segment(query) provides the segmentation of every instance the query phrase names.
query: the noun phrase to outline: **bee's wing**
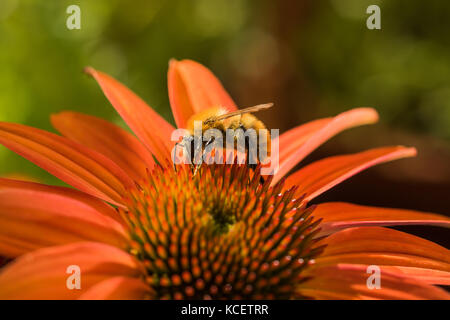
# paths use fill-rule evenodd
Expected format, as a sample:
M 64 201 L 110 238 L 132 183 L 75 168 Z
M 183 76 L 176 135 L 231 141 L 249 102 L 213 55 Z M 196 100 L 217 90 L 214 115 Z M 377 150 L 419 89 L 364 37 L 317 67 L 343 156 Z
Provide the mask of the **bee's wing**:
M 232 112 L 222 115 L 213 118 L 215 119 L 216 121 L 221 120 L 238 115 L 246 113 L 250 113 L 257 112 L 261 110 L 267 109 L 273 106 L 275 104 L 271 103 L 265 103 L 267 104 L 262 104 L 246 108 L 242 109 Z

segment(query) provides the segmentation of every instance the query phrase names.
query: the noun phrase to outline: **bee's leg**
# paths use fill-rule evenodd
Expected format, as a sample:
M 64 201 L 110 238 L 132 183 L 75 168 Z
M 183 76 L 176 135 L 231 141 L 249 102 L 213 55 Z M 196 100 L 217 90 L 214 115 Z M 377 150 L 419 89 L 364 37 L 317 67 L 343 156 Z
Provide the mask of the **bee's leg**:
M 190 165 L 191 173 L 194 173 L 195 162 L 196 152 L 197 154 L 195 147 L 195 138 L 193 138 L 190 142 L 190 148 L 189 153 Z
M 197 173 L 201 165 L 202 164 L 196 164 L 195 167 L 193 174 L 194 177 Z
M 206 148 L 214 141 L 214 137 L 212 137 L 205 143 L 202 155 L 202 161 L 204 157 L 204 156 L 206 153 Z
M 197 173 L 203 161 L 203 151 L 201 154 L 201 158 L 199 163 L 194 163 L 197 161 L 195 161 L 198 156 L 198 151 L 200 151 L 202 148 L 202 144 L 200 144 L 199 148 L 196 149 L 192 155 L 191 157 L 192 161 L 191 163 L 192 163 L 193 176 L 195 176 Z M 192 146 L 194 146 L 194 141 L 192 141 Z M 201 149 L 199 150 L 197 149 Z
M 264 184 L 265 182 L 265 178 L 264 180 L 263 176 L 260 176 L 260 184 Z
M 196 175 L 203 162 L 203 159 L 204 151 L 203 149 L 201 156 L 201 161 L 199 163 L 195 164 L 195 169 L 193 175 L 194 176 Z
M 182 145 L 185 146 L 182 143 L 178 142 L 175 144 L 175 148 L 174 153 L 172 159 L 173 168 L 176 173 L 177 171 L 176 165 L 175 163 L 176 153 L 178 145 Z
M 246 163 L 249 168 L 255 172 L 258 165 L 257 163 L 250 163 L 250 158 L 251 158 L 250 154 L 251 150 L 250 149 L 250 139 L 247 135 L 245 138 L 245 145 L 246 159 Z M 263 177 L 260 175 L 260 183 L 263 184 L 264 184 L 265 181 Z M 257 154 L 258 154 L 258 149 L 254 152 Z
M 250 137 L 248 136 L 244 136 L 244 150 L 246 157 L 245 159 L 245 163 L 250 169 L 255 170 L 257 165 L 255 162 L 255 164 L 251 164 L 250 161 L 251 156 L 250 155 L 251 150 L 250 149 Z M 238 128 L 244 130 L 246 130 L 245 129 L 242 125 Z
M 203 162 L 204 156 L 206 153 L 206 147 L 210 145 L 214 140 L 214 137 L 211 137 L 205 144 L 203 149 L 201 157 L 202 160 L 199 165 L 198 163 L 195 168 L 194 175 L 195 176 L 201 166 L 201 165 Z

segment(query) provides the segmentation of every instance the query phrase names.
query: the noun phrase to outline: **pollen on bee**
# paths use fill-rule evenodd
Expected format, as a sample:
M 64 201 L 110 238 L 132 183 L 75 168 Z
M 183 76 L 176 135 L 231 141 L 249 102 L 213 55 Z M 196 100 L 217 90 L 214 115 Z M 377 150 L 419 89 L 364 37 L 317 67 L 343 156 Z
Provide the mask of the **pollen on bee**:
M 279 152 L 278 140 L 279 130 L 275 129 L 268 130 L 263 123 L 250 113 L 259 110 L 269 107 L 273 104 L 265 104 L 225 114 L 223 108 L 211 108 L 199 113 L 195 114 L 188 120 L 186 129 L 181 128 L 174 130 L 171 136 L 171 141 L 175 142 L 172 152 L 172 160 L 174 167 L 181 164 L 188 164 L 195 168 L 195 173 L 201 164 L 231 164 L 235 163 L 253 166 L 261 164 L 264 169 L 261 175 L 272 175 L 277 172 L 279 160 L 278 158 Z

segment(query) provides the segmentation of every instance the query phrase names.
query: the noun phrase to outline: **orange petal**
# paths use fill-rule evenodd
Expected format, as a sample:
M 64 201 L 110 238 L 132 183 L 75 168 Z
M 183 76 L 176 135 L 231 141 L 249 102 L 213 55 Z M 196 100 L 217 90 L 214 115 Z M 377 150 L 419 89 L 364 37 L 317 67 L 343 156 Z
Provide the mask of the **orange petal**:
M 435 284 L 450 284 L 450 251 L 432 242 L 406 233 L 391 229 L 378 227 L 359 227 L 340 231 L 320 241 L 317 245 L 327 245 L 324 251 L 316 260 L 317 266 L 330 265 L 341 263 L 352 264 L 361 264 L 383 266 L 396 266 L 405 267 L 404 273 L 420 280 Z
M 301 147 L 315 134 L 326 126 L 331 122 L 332 122 L 333 118 L 325 118 L 321 119 L 315 120 L 304 124 L 291 129 L 287 131 L 280 135 L 279 140 L 279 159 L 280 163 L 284 162 L 291 155 L 295 152 Z
M 92 76 L 99 84 L 105 95 L 112 105 L 128 125 L 143 143 L 153 154 L 157 158 L 159 162 L 164 162 L 170 158 L 170 154 L 173 144 L 170 140 L 174 128 L 140 98 L 125 86 L 113 78 L 88 66 L 84 71 Z
M 303 295 L 317 299 L 335 299 L 339 300 L 356 299 L 374 299 L 397 300 L 423 300 L 427 299 L 438 300 L 446 300 L 450 299 L 450 294 L 444 290 L 423 282 L 403 275 L 403 273 L 391 267 L 380 267 L 381 273 L 381 289 L 374 288 L 370 289 L 367 285 L 367 281 L 371 274 L 367 272 L 367 265 L 338 264 L 333 265 L 307 269 L 305 273 L 312 278 L 301 285 L 298 291 Z
M 86 292 L 80 296 L 79 300 L 143 300 L 148 293 L 149 287 L 140 279 L 135 278 L 119 277 L 115 277 L 103 281 L 93 286 Z
M 111 160 L 100 154 L 66 138 L 38 129 L 18 124 L 0 122 L 0 143 L 49 172 L 63 181 L 85 192 L 115 204 L 120 205 L 122 201 L 122 196 L 125 192 L 125 188 L 134 186 L 133 182 L 127 174 Z
M 177 61 L 173 59 L 169 62 L 168 83 L 169 96 L 173 114 L 178 128 L 186 128 L 186 122 L 192 115 L 212 107 L 222 106 L 232 111 L 238 110 L 235 104 L 220 82 L 209 69 L 202 65 L 191 60 L 187 60 Z
M 116 276 L 137 277 L 141 275 L 139 263 L 129 254 L 115 247 L 95 242 L 80 242 L 71 244 L 40 249 L 22 256 L 9 264 L 0 272 L 0 299 L 77 299 L 97 283 Z M 67 288 L 67 282 L 72 283 L 70 276 L 75 273 L 68 273 L 68 266 L 78 266 L 80 271 L 81 289 L 71 289 Z
M 112 216 L 118 216 L 114 209 L 102 201 L 79 191 L 63 187 L 48 186 L 30 182 L 17 181 L 0 178 L 0 255 L 14 257 L 39 248 L 81 241 L 97 241 L 121 247 L 125 246 L 127 237 L 124 228 Z
M 314 217 L 322 219 L 321 228 L 321 235 L 327 235 L 346 228 L 362 226 L 383 226 L 406 225 L 430 225 L 450 228 L 450 218 L 442 215 L 431 213 L 427 213 L 410 210 L 391 208 L 387 208 L 364 206 L 341 202 L 331 202 L 317 205 L 314 211 Z
M 450 285 L 450 272 L 443 271 L 431 269 L 428 269 L 412 267 L 397 266 L 394 268 L 400 271 L 406 276 L 413 277 L 419 279 L 424 282 L 431 284 L 438 285 Z
M 288 188 L 295 185 L 299 187 L 296 192 L 297 196 L 306 194 L 305 201 L 308 201 L 361 171 L 378 164 L 406 157 L 410 157 L 416 155 L 416 150 L 413 148 L 406 148 L 399 145 L 394 147 L 386 147 L 373 149 L 355 154 L 330 157 L 313 163 L 301 169 L 289 176 L 286 180 L 285 188 Z
M 373 108 L 357 108 L 340 114 L 333 118 L 327 118 L 314 121 L 295 128 L 288 131 L 280 136 L 279 141 L 280 156 L 279 157 L 279 168 L 274 177 L 272 184 L 275 184 L 302 160 L 315 149 L 329 139 L 340 132 L 349 128 L 374 123 L 378 121 L 378 114 Z
M 12 173 L 8 173 L 1 176 L 3 178 L 11 179 L 16 180 L 32 182 L 40 183 L 41 181 L 37 178 L 26 174 L 14 172 Z
M 146 176 L 146 168 L 152 169 L 154 165 L 154 161 L 151 154 L 134 136 L 123 129 L 105 120 L 96 117 L 74 112 L 62 112 L 51 116 L 51 120 L 53 125 L 60 133 L 66 137 L 99 152 L 112 160 L 129 174 L 135 181 L 139 181 L 142 177 Z

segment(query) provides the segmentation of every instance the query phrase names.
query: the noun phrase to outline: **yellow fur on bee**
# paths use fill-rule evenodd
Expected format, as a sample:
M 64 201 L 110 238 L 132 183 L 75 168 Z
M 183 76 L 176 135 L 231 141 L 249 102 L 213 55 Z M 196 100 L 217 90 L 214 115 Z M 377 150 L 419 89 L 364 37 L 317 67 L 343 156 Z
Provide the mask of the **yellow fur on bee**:
M 253 115 L 250 113 L 243 113 L 220 120 L 216 120 L 214 119 L 230 112 L 226 109 L 221 107 L 212 107 L 196 114 L 190 117 L 187 123 L 187 129 L 191 135 L 194 135 L 194 127 L 195 121 L 202 121 L 202 133 L 209 129 L 216 129 L 221 131 L 225 135 L 227 129 L 235 130 L 239 128 L 244 128 L 244 130 L 252 129 L 255 130 L 257 135 L 260 134 L 259 130 L 266 130 L 265 125 Z M 266 131 L 268 138 L 263 141 L 258 140 L 259 147 L 264 150 L 268 157 L 270 156 L 271 140 L 270 133 Z
M 210 108 L 202 111 L 191 116 L 188 120 L 186 129 L 193 135 L 194 133 L 194 122 L 197 121 L 202 121 L 202 128 L 204 132 L 206 130 L 213 127 L 210 126 L 206 128 L 205 127 L 205 120 L 207 120 L 218 116 L 223 115 L 229 112 L 227 109 L 220 107 L 212 107 Z

